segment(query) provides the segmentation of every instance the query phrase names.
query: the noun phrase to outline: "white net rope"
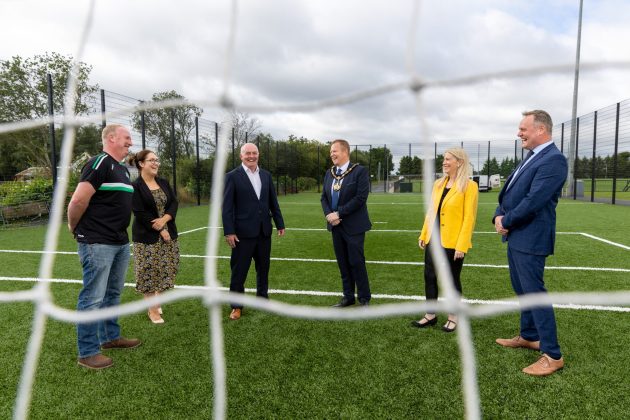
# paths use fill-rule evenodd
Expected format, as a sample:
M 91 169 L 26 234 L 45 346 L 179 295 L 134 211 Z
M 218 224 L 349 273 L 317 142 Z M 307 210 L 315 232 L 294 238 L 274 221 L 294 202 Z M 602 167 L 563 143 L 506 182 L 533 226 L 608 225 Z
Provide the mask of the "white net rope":
M 514 300 L 487 302 L 483 305 L 459 297 L 453 286 L 444 253 L 436 251 L 434 257 L 444 298 L 437 301 L 423 301 L 376 305 L 357 311 L 289 304 L 240 294 L 231 294 L 221 287 L 217 277 L 217 255 L 221 237 L 219 229 L 208 229 L 204 275 L 206 287 L 192 288 L 178 288 L 154 298 L 123 304 L 116 307 L 85 312 L 70 310 L 55 305 L 50 292 L 50 286 L 60 232 L 63 225 L 64 207 L 76 129 L 84 124 L 101 122 L 101 113 L 84 116 L 75 115 L 76 72 L 91 29 L 95 3 L 91 0 L 66 92 L 64 116 L 1 124 L 0 133 L 39 127 L 52 123 L 63 124 L 64 130 L 59 172 L 37 282 L 31 290 L 0 293 L 0 302 L 31 301 L 35 305 L 33 324 L 20 380 L 14 412 L 14 419 L 24 419 L 28 417 L 34 379 L 48 317 L 70 323 L 89 322 L 142 312 L 154 305 L 201 297 L 208 308 L 211 346 L 214 397 L 213 402 L 213 418 L 225 419 L 227 406 L 226 371 L 221 310 L 223 304 L 235 303 L 287 317 L 317 320 L 350 320 L 373 319 L 426 312 L 446 312 L 459 315 L 457 337 L 462 366 L 462 382 L 466 419 L 479 419 L 481 415 L 471 324 L 471 318 L 487 317 L 544 305 L 601 305 L 605 307 L 630 304 L 630 292 L 590 293 L 555 293 L 523 296 L 516 305 Z M 421 124 L 424 156 L 432 156 L 429 130 L 422 107 L 422 92 L 428 88 L 467 86 L 492 79 L 529 77 L 554 73 L 571 73 L 573 64 L 513 70 L 439 81 L 424 81 L 416 71 L 414 54 L 420 15 L 420 0 L 415 1 L 408 38 L 407 63 L 408 76 L 405 80 L 317 101 L 284 105 L 256 106 L 235 103 L 230 96 L 230 84 L 238 23 L 238 1 L 232 0 L 230 31 L 225 54 L 222 96 L 209 100 L 172 100 L 146 103 L 105 113 L 108 119 L 144 110 L 167 108 L 188 104 L 209 108 L 236 109 L 245 112 L 264 114 L 281 111 L 310 112 L 354 103 L 369 98 L 386 95 L 403 90 L 411 91 L 415 97 L 417 115 Z M 208 227 L 220 227 L 220 213 L 229 133 L 232 127 L 222 130 L 217 146 Z M 582 64 L 582 70 L 601 68 L 630 68 L 629 62 Z M 433 175 L 430 170 L 435 165 L 430 160 L 424 166 L 424 191 L 431 191 Z M 429 208 L 430 194 L 424 194 L 425 208 Z

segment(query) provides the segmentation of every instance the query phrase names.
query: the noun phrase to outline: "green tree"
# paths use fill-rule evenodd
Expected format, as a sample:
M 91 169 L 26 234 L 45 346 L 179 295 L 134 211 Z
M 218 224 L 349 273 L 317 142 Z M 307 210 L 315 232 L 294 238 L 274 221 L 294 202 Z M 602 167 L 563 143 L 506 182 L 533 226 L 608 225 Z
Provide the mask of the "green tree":
M 247 142 L 254 142 L 255 138 L 259 135 L 260 129 L 262 125 L 261 121 L 254 117 L 252 117 L 247 113 L 242 112 L 235 109 L 232 109 L 229 117 L 234 130 L 235 148 L 240 150 L 240 147 Z
M 482 169 L 480 173 L 480 174 L 487 175 L 488 173 L 492 175 L 493 174 L 499 174 L 500 172 L 500 167 L 496 157 L 494 157 L 490 159 L 490 161 L 486 160 Z
M 399 166 L 399 174 L 404 175 L 413 175 L 422 173 L 422 161 L 419 157 L 415 156 L 413 158 L 409 156 L 405 156 L 401 158 Z
M 403 156 L 400 160 L 399 165 L 399 169 L 398 174 L 411 174 L 413 163 L 413 159 L 409 156 Z
M 499 173 L 501 177 L 506 178 L 507 178 L 516 167 L 517 164 L 514 158 L 510 158 L 506 157 L 501 162 L 499 169 Z
M 199 117 L 202 113 L 202 109 L 194 105 L 188 104 L 171 108 L 164 108 L 149 110 L 144 112 L 145 130 L 147 137 L 153 138 L 157 143 L 157 154 L 168 166 L 172 158 L 172 152 L 171 129 L 174 121 L 175 152 L 177 157 L 181 157 L 190 158 L 195 155 L 195 141 L 190 137 L 195 127 L 195 117 Z M 173 90 L 169 91 L 152 94 L 152 101 L 156 102 L 171 99 L 184 99 L 184 97 Z M 136 131 L 141 131 L 142 126 L 141 121 L 141 112 L 135 112 L 132 117 L 132 125 Z
M 380 147 L 378 148 L 372 148 L 370 152 L 371 154 L 370 174 L 376 179 L 384 179 L 384 175 L 390 175 L 393 171 L 394 167 L 393 160 L 393 156 L 390 150 L 386 147 Z M 379 162 L 380 164 L 380 174 L 378 173 L 379 169 Z
M 48 115 L 47 74 L 51 74 L 53 86 L 53 109 L 55 114 L 63 114 L 64 97 L 69 75 L 73 64 L 73 58 L 53 52 L 26 58 L 15 56 L 8 60 L 0 60 L 0 122 L 10 122 L 40 118 Z M 50 152 L 48 126 L 43 126 L 35 129 L 19 131 L 0 135 L 0 149 L 7 152 L 0 154 L 0 168 L 23 170 L 29 166 L 41 166 L 50 167 Z M 92 67 L 81 61 L 78 66 L 76 103 L 75 112 L 80 115 L 90 113 L 90 97 L 98 91 L 98 85 L 89 84 L 89 77 Z

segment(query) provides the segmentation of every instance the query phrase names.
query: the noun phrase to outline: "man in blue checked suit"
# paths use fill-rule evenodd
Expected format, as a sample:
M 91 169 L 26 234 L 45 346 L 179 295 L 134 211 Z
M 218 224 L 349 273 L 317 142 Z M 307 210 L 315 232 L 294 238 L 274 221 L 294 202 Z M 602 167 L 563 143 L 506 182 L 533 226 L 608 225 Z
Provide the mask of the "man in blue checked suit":
M 330 156 L 334 166 L 326 172 L 321 200 L 322 209 L 327 221 L 327 229 L 332 232 L 333 245 L 342 280 L 343 298 L 334 307 L 346 307 L 355 304 L 355 287 L 360 305 L 368 305 L 371 296 L 365 260 L 364 251 L 365 232 L 371 229 L 371 223 L 368 216 L 367 203 L 369 192 L 369 175 L 366 168 L 350 162 L 350 144 L 345 140 L 338 139 L 331 143 Z
M 547 112 L 539 110 L 523 112 L 518 135 L 522 142 L 522 147 L 529 151 L 527 156 L 509 177 L 499 195 L 499 202 L 493 220 L 496 230 L 507 243 L 507 250 L 510 275 L 513 288 L 518 296 L 533 293 L 546 293 L 543 277 L 546 257 L 554 252 L 556 220 L 556 207 L 567 176 L 567 163 L 566 159 L 551 140 L 553 122 Z M 496 339 L 497 343 L 505 347 L 539 350 L 543 354 L 536 362 L 522 370 L 525 374 L 537 376 L 546 376 L 562 368 L 564 363 L 558 342 L 554 312 L 550 305 L 521 311 L 520 334 L 512 339 Z

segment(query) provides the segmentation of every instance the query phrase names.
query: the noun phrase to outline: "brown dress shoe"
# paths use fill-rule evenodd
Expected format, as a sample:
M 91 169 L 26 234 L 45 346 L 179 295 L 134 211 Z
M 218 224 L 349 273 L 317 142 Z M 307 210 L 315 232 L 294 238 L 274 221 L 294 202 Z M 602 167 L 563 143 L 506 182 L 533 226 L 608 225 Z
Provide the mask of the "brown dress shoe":
M 525 348 L 535 350 L 540 350 L 540 341 L 530 341 L 523 338 L 520 335 L 510 339 L 496 339 L 496 343 L 502 346 L 510 348 Z
M 543 354 L 538 360 L 538 361 L 527 367 L 522 370 L 525 373 L 534 376 L 546 376 L 551 374 L 563 368 L 564 364 L 564 361 L 562 357 L 557 360 L 552 358 L 546 354 Z
M 229 316 L 229 319 L 232 320 L 236 320 L 240 319 L 242 312 L 242 310 L 238 308 L 233 308 Z
M 89 369 L 98 370 L 110 367 L 113 365 L 112 359 L 108 357 L 101 354 L 97 354 L 95 355 L 78 359 L 78 365 L 85 367 Z
M 101 347 L 102 350 L 111 349 L 129 349 L 137 347 L 141 345 L 141 341 L 138 339 L 129 339 L 122 337 L 116 339 L 102 344 Z

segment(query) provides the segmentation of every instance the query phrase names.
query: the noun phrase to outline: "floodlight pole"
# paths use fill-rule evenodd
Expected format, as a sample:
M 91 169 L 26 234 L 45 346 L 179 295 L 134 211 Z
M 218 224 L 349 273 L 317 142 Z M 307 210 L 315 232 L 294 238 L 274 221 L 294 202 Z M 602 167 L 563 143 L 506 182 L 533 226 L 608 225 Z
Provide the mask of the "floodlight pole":
M 574 182 L 574 174 L 575 152 L 577 132 L 576 128 L 577 108 L 578 93 L 579 73 L 580 60 L 581 38 L 582 20 L 583 0 L 580 0 L 579 7 L 578 27 L 576 51 L 575 71 L 572 109 L 571 130 L 568 154 L 568 168 L 567 185 L 568 187 L 566 197 L 573 196 Z

